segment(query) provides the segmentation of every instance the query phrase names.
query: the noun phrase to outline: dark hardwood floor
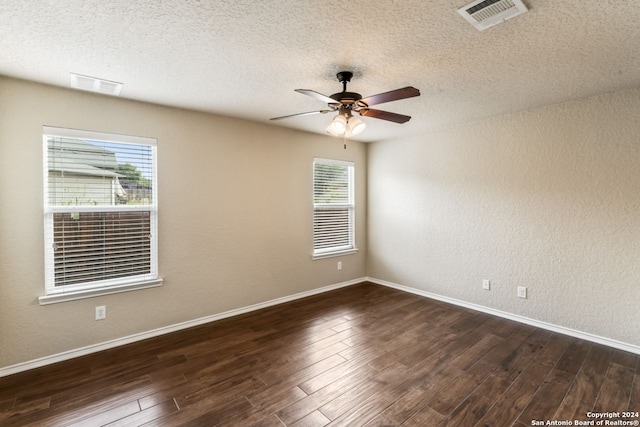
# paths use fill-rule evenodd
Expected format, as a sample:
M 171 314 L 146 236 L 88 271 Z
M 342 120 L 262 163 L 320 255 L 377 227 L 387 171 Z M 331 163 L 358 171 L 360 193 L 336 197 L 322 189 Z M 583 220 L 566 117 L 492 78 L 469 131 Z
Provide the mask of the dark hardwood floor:
M 624 411 L 640 411 L 640 361 L 637 355 L 372 284 L 366 283 L 273 307 L 0 379 L 0 426 L 183 426 L 283 426 L 365 425 L 374 426 L 532 426 L 537 421 L 593 421 L 588 412 L 620 412 L 621 419 L 633 422 L 640 420 L 634 413 L 622 418 Z

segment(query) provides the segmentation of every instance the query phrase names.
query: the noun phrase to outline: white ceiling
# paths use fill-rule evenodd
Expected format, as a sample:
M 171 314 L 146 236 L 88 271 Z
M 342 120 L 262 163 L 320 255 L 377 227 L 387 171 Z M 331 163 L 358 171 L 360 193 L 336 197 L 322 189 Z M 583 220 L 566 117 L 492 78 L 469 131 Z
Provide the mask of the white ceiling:
M 342 90 L 334 75 L 343 69 L 355 72 L 349 90 L 367 96 L 410 85 L 420 88 L 421 96 L 374 107 L 412 116 L 412 121 L 402 125 L 364 117 L 368 127 L 357 140 L 372 141 L 411 135 L 435 128 L 632 87 L 640 86 L 640 5 L 637 0 L 524 0 L 529 12 L 480 33 L 455 11 L 470 0 L 207 0 L 28 0 L 0 0 L 0 74 L 68 87 L 71 72 L 125 83 L 120 97 L 204 111 L 321 133 L 332 118 L 328 115 L 312 115 L 271 122 L 272 117 L 327 108 L 322 102 L 295 92 L 295 88 L 310 89 L 329 95 Z

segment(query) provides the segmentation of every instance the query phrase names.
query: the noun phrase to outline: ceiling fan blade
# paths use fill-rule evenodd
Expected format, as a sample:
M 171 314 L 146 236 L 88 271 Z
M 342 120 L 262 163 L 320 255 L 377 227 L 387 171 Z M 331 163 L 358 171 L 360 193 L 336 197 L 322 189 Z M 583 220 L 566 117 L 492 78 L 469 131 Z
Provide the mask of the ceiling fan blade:
M 410 120 L 411 116 L 404 115 L 380 110 L 364 108 L 359 110 L 359 113 L 363 116 L 365 116 L 385 120 L 397 123 L 404 123 Z
M 312 90 L 306 89 L 295 89 L 296 92 L 310 96 L 315 98 L 321 101 L 329 104 L 330 103 L 336 103 L 337 101 L 327 96 Z
M 299 113 L 283 116 L 272 118 L 269 120 L 279 120 L 288 118 L 292 117 L 310 115 L 317 114 L 322 113 L 320 114 L 325 114 L 334 110 L 317 110 L 319 111 L 315 111 Z
M 364 103 L 363 107 L 370 106 L 397 100 L 415 97 L 420 95 L 420 91 L 416 88 L 409 86 L 403 88 L 394 90 L 387 92 L 374 95 L 363 98 L 357 102 L 357 104 Z

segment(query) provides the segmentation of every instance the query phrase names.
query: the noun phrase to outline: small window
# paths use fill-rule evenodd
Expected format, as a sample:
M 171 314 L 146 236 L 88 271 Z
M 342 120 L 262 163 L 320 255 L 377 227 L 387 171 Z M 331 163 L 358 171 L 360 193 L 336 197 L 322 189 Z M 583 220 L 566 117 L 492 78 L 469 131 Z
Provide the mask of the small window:
M 354 197 L 354 163 L 342 161 L 323 159 L 314 159 L 313 168 L 313 195 L 314 209 L 313 232 L 313 252 L 314 258 L 319 258 L 355 252 L 354 213 L 355 208 Z
M 46 295 L 39 300 L 43 304 L 159 285 L 157 258 L 157 194 L 156 143 L 154 139 L 48 127 L 44 127 L 43 132 Z

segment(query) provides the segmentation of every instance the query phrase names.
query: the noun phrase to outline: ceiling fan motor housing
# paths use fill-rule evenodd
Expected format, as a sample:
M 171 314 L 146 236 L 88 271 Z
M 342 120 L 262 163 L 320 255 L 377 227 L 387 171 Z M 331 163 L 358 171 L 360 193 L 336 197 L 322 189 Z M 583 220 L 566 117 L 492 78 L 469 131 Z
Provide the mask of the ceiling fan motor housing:
M 347 105 L 353 104 L 357 101 L 361 99 L 362 97 L 359 93 L 349 92 L 344 91 L 346 92 L 335 93 L 337 94 L 330 95 L 330 97 L 340 103 Z

